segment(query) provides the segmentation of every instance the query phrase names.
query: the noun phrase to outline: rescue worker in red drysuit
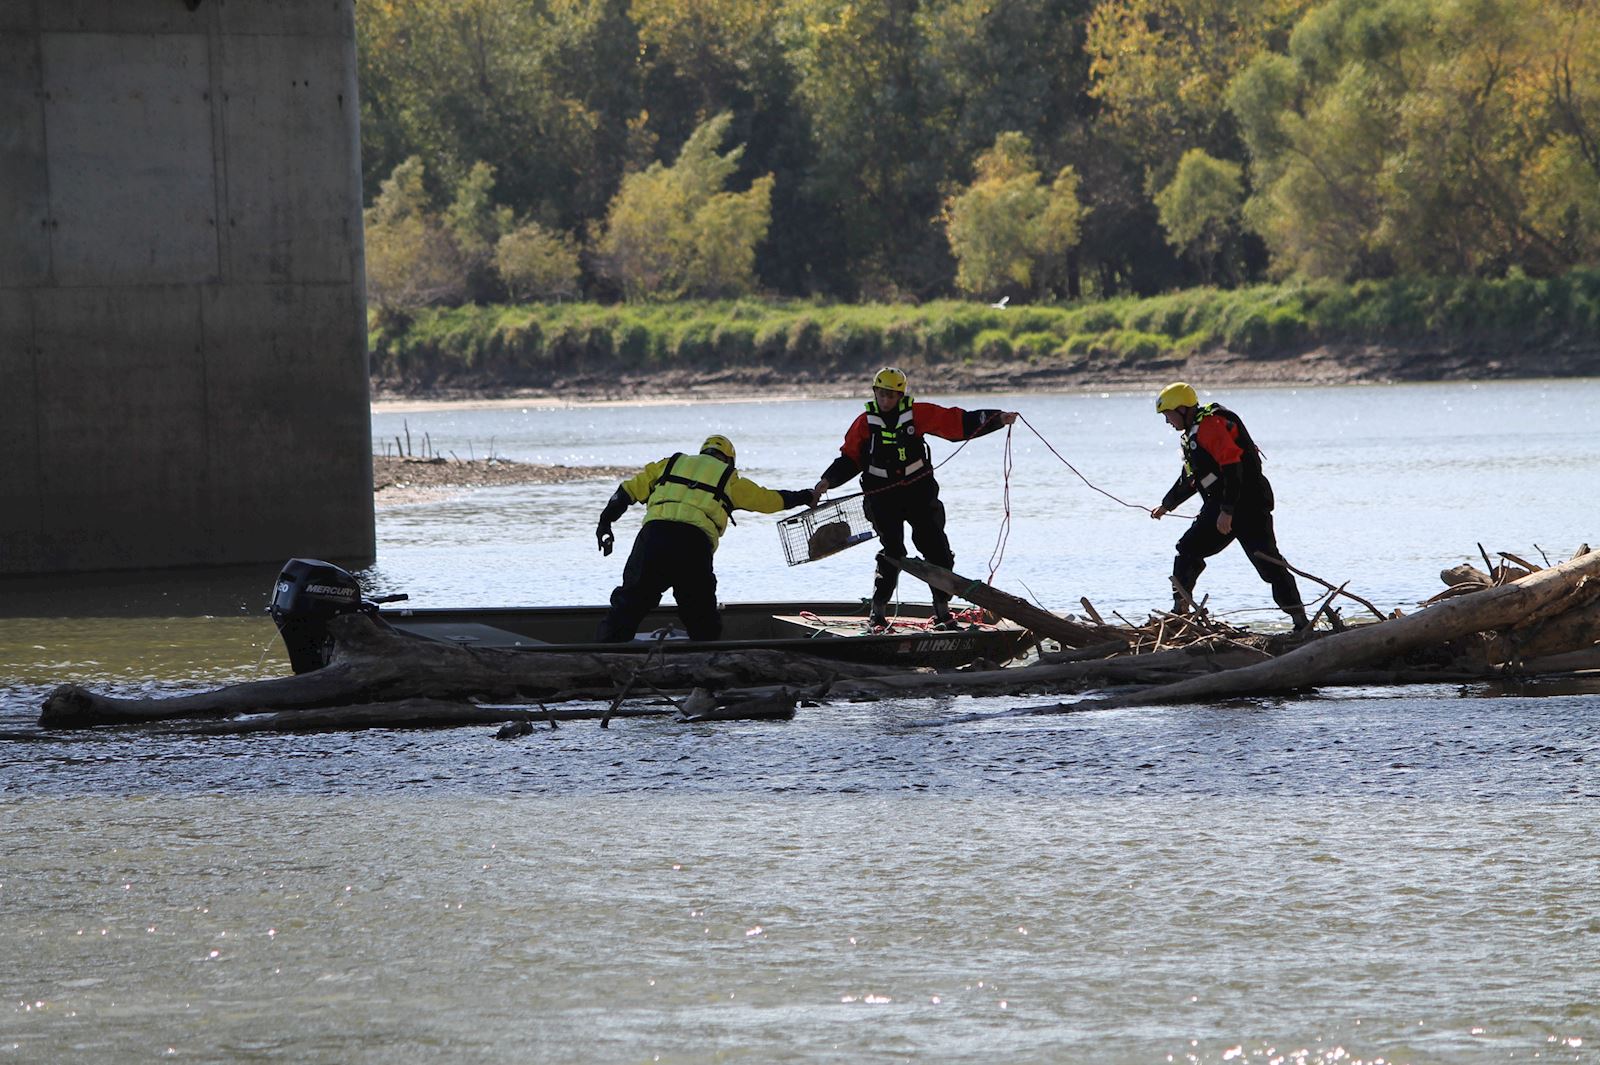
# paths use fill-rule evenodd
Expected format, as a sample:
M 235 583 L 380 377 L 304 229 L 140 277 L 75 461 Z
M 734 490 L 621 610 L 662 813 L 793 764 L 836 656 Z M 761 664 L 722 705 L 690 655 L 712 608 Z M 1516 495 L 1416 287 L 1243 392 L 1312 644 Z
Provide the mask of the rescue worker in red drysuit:
M 1272 488 L 1262 470 L 1260 452 L 1239 416 L 1218 404 L 1201 405 L 1195 390 L 1184 382 L 1169 384 L 1158 396 L 1157 410 L 1182 437 L 1183 471 L 1150 516 L 1159 519 L 1198 492 L 1202 500 L 1201 512 L 1178 541 L 1173 573 L 1175 612 L 1186 610 L 1185 595 L 1192 600 L 1194 586 L 1208 559 L 1237 539 L 1261 578 L 1269 584 L 1276 604 L 1289 615 L 1297 631 L 1306 628 L 1307 619 L 1293 574 L 1282 565 L 1261 556 L 1282 559 L 1274 533 Z
M 865 513 L 882 545 L 877 561 L 868 625 L 875 630 L 887 629 L 887 607 L 896 589 L 899 570 L 882 556 L 906 557 L 905 526 L 909 524 L 913 543 L 928 562 L 951 569 L 955 561 L 945 530 L 945 514 L 924 436 L 929 434 L 951 441 L 966 441 L 1013 424 L 1017 412 L 989 409 L 969 411 L 917 401 L 907 394 L 907 377 L 900 369 L 890 367 L 879 370 L 872 382 L 873 398 L 847 431 L 840 455 L 823 473 L 814 490 L 816 497 L 860 474 Z M 955 629 L 949 607 L 950 594 L 933 590 L 934 629 Z
M 597 639 L 602 642 L 625 642 L 632 640 L 643 617 L 658 606 L 663 593 L 670 587 L 674 593 L 678 614 L 691 640 L 715 640 L 721 637 L 722 622 L 717 603 L 713 555 L 734 509 L 771 513 L 809 503 L 814 496 L 810 490 L 783 491 L 768 489 L 740 475 L 735 468 L 735 450 L 728 438 L 716 433 L 705 440 L 698 455 L 675 454 L 656 461 L 619 486 L 603 510 L 596 531 L 600 552 L 609 556 L 615 543 L 611 526 L 634 502 L 645 502 L 647 512 L 624 569 L 623 582 L 612 592 L 610 609 L 598 627 Z

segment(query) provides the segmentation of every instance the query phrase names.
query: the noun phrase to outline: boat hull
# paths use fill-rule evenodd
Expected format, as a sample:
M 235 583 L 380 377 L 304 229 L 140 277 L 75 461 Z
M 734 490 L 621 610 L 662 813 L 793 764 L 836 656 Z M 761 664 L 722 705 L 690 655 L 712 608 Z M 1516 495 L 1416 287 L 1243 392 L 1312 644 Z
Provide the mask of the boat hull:
M 728 604 L 723 607 L 724 638 L 712 642 L 684 639 L 671 607 L 659 609 L 646 616 L 638 637 L 627 643 L 601 643 L 592 638 L 607 607 L 540 607 L 495 609 L 383 608 L 376 617 L 401 632 L 428 640 L 489 650 L 552 653 L 675 653 L 752 650 L 756 649 L 805 654 L 832 660 L 906 667 L 954 668 L 982 660 L 997 664 L 1019 657 L 1032 643 L 1031 633 L 1011 623 L 968 620 L 953 631 L 931 630 L 931 605 L 903 605 L 886 633 L 870 633 L 865 626 L 865 605 L 858 601 L 819 603 L 776 602 Z

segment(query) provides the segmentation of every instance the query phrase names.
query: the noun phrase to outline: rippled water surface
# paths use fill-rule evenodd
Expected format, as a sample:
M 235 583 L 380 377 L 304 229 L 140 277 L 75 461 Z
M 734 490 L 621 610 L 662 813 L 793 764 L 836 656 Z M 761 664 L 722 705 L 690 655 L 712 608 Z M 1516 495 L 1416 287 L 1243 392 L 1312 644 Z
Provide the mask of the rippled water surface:
M 989 716 L 1048 698 L 901 700 L 807 708 L 792 723 L 579 722 L 501 743 L 490 728 L 214 738 L 161 729 L 42 734 L 32 724 L 48 687 L 66 679 L 123 694 L 185 691 L 286 669 L 260 608 L 276 567 L 222 573 L 7 584 L 0 612 L 0 1059 L 33 1062 L 703 1061 L 1372 1062 L 1593 1061 L 1600 1034 L 1600 695 L 1591 683 L 1347 690 L 1314 697 L 1045 716 Z M 1597 536 L 1592 491 L 1600 444 L 1577 412 L 1600 401 L 1600 382 L 1229 392 L 1269 455 L 1284 550 L 1300 567 L 1343 582 L 1388 610 L 1433 594 L 1439 568 L 1494 550 L 1562 558 Z M 1044 439 L 1018 426 L 1007 493 L 1003 435 L 977 440 L 940 471 L 960 570 L 986 577 L 1008 505 L 1011 519 L 996 583 L 1065 610 L 1082 597 L 1134 616 L 1161 602 L 1177 520 L 1158 522 L 1091 491 L 1044 446 L 1045 440 L 1107 492 L 1150 504 L 1175 474 L 1175 442 L 1142 395 L 958 398 L 1020 408 Z M 419 604 L 602 602 L 622 563 L 594 552 L 592 524 L 612 482 L 504 489 L 380 513 L 375 590 L 407 590 Z M 456 410 L 375 415 L 375 439 L 426 432 L 436 448 L 541 461 L 637 465 L 717 431 L 733 436 L 748 474 L 775 487 L 809 486 L 837 446 L 852 403 L 750 403 L 685 407 Z M 768 516 L 731 530 L 718 557 L 724 598 L 851 597 L 867 591 L 869 552 L 786 568 Z M 1236 551 L 1208 569 L 1200 589 L 1243 624 L 1275 622 L 1266 591 Z

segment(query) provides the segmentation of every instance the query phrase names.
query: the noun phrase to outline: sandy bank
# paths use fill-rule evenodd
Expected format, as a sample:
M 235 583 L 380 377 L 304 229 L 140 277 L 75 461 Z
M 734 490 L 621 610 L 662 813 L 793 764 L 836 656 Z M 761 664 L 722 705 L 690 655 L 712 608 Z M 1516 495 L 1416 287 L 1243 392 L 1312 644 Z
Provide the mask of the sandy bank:
M 374 505 L 384 507 L 437 501 L 457 495 L 469 489 L 494 486 L 559 483 L 584 480 L 621 480 L 637 470 L 602 466 L 576 467 L 523 463 L 500 459 L 475 460 L 399 458 L 391 456 L 373 455 Z

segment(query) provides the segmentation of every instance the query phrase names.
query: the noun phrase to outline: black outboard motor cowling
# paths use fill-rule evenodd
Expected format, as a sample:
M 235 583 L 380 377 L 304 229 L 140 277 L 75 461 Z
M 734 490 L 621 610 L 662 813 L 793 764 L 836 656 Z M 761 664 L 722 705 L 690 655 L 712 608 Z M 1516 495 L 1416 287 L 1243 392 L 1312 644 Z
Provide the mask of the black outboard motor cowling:
M 359 583 L 350 573 L 333 564 L 318 560 L 297 558 L 287 561 L 278 578 L 269 611 L 283 638 L 295 673 L 309 672 L 327 664 L 329 645 L 327 623 L 336 616 L 376 608 L 363 600 Z

